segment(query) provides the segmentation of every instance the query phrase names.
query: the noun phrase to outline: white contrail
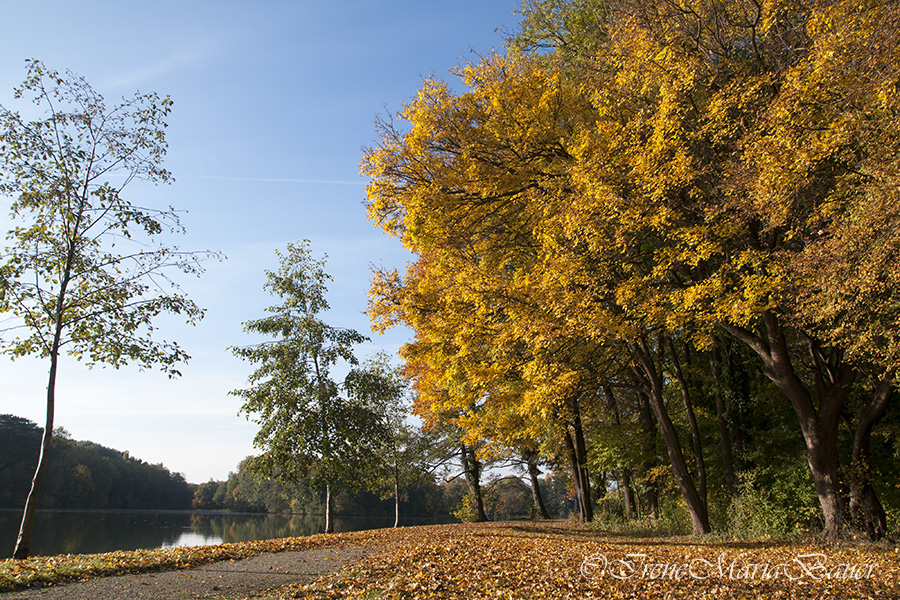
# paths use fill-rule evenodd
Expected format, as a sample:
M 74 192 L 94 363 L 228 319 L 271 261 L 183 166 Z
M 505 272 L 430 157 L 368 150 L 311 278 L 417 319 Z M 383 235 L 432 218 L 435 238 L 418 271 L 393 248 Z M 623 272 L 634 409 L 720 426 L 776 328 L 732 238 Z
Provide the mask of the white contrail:
M 154 62 L 132 70 L 113 79 L 106 84 L 112 87 L 127 87 L 161 78 L 179 70 L 200 67 L 210 59 L 221 53 L 225 46 L 222 40 L 207 35 L 207 38 L 197 40 L 192 44 Z

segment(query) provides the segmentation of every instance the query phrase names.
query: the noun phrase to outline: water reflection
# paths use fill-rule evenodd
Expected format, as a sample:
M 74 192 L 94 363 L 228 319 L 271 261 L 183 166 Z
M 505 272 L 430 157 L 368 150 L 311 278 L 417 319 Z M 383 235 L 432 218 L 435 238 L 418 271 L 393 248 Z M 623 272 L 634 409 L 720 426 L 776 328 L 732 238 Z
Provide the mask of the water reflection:
M 136 511 L 39 511 L 31 544 L 32 553 L 36 555 L 83 554 L 124 550 L 162 548 L 181 546 L 214 544 L 310 535 L 322 532 L 324 528 L 324 516 L 308 516 Z M 0 559 L 11 557 L 22 513 L 14 510 L 0 510 Z M 335 517 L 335 530 L 339 532 L 390 527 L 393 523 L 393 517 Z M 411 522 L 407 524 L 423 524 L 452 521 L 452 519 L 430 519 Z
M 190 533 L 197 535 L 206 536 L 217 541 L 211 543 L 226 543 L 265 539 L 311 535 L 323 531 L 325 523 L 324 516 L 259 515 L 192 513 L 190 517 Z M 363 523 L 351 520 L 335 518 L 335 531 L 345 531 L 390 526 L 389 519 L 370 519 L 362 518 Z

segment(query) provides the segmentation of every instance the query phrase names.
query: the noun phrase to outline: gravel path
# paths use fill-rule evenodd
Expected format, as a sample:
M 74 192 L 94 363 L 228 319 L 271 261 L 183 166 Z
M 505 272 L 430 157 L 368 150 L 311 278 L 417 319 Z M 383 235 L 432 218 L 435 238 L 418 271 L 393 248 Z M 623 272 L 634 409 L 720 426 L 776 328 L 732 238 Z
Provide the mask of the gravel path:
M 237 561 L 216 562 L 192 569 L 98 578 L 46 587 L 0 594 L 0 600 L 184 600 L 223 598 L 246 594 L 298 582 L 313 580 L 320 576 L 361 560 L 374 551 L 375 547 L 357 546 L 315 548 L 301 551 L 290 551 L 265 554 Z

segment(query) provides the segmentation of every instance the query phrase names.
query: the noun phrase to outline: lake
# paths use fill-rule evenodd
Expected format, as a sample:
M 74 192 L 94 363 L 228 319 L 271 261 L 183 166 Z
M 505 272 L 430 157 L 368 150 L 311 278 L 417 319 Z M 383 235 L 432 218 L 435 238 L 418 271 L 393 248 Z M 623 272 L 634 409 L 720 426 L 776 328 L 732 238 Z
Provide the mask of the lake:
M 32 555 L 85 554 L 124 550 L 165 548 L 179 546 L 206 545 L 266 539 L 312 535 L 324 531 L 325 516 L 274 515 L 164 511 L 38 511 L 31 544 Z M 11 557 L 15 543 L 21 518 L 21 510 L 0 510 L 0 559 Z M 336 532 L 373 529 L 393 526 L 393 517 L 335 517 Z M 402 525 L 413 525 L 454 522 L 452 517 L 441 518 L 400 520 Z

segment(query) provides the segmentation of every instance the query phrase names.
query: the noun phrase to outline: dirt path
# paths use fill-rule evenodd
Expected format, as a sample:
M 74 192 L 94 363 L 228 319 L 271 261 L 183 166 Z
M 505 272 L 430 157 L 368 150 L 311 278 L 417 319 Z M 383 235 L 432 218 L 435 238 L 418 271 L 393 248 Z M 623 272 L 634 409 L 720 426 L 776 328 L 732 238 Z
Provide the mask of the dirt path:
M 193 569 L 98 578 L 46 587 L 0 594 L 0 600 L 183 600 L 225 598 L 278 587 L 293 583 L 313 580 L 320 576 L 361 560 L 377 548 L 371 546 L 350 546 L 317 548 L 301 551 L 290 551 L 265 554 L 238 561 L 225 561 L 208 564 Z

